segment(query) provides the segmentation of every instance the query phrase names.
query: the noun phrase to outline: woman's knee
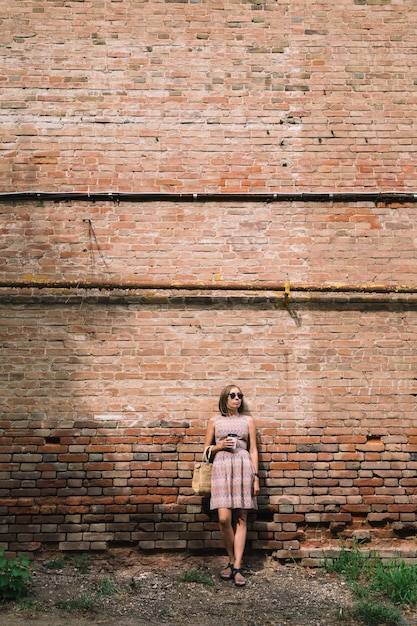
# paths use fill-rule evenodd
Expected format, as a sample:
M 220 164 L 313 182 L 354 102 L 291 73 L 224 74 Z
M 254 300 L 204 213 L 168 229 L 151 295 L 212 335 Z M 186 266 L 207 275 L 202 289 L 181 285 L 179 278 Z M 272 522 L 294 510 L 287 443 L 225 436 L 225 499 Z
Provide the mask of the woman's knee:
M 223 514 L 219 514 L 218 519 L 219 525 L 223 528 L 229 528 L 232 524 L 232 520 L 231 515 L 227 513 Z

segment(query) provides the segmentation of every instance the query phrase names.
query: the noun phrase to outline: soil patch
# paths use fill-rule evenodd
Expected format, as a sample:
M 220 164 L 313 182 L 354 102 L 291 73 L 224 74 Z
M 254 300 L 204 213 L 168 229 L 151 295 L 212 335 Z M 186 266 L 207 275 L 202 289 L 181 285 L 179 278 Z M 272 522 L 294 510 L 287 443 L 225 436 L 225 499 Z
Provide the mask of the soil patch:
M 216 555 L 198 556 L 185 553 L 141 554 L 134 550 L 117 549 L 100 556 L 64 557 L 60 554 L 44 555 L 34 561 L 33 581 L 28 596 L 17 602 L 3 603 L 0 607 L 0 623 L 10 626 L 83 626 L 94 624 L 105 626 L 143 626 L 148 625 L 221 626 L 336 626 L 360 626 L 352 617 L 352 596 L 346 584 L 338 578 L 327 575 L 320 569 L 309 570 L 295 565 L 282 565 L 265 555 L 248 555 L 245 563 L 246 587 L 237 589 L 231 581 L 220 581 L 219 570 L 227 564 L 225 558 Z M 199 578 L 201 582 L 191 582 L 183 579 L 190 576 Z

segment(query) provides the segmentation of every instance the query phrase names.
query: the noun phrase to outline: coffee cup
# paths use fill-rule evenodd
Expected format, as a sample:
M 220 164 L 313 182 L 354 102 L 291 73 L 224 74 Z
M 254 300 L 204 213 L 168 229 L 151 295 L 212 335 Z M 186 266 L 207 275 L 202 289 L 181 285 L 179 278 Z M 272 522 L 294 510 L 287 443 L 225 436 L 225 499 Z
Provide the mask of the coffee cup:
M 229 433 L 228 436 L 228 438 L 232 438 L 234 441 L 233 449 L 235 449 L 237 445 L 238 435 L 234 433 Z

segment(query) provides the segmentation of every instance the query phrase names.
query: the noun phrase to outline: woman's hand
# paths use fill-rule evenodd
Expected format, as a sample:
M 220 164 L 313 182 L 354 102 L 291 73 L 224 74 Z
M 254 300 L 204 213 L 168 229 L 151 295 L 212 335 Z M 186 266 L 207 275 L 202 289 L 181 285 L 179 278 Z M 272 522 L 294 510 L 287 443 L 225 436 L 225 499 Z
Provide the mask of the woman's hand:
M 260 488 L 259 477 L 255 475 L 253 485 L 253 489 L 254 495 L 258 495 Z
M 220 441 L 214 446 L 213 447 L 215 453 L 216 453 L 223 450 L 227 450 L 229 451 L 235 448 L 235 439 L 231 437 L 226 437 Z
M 235 438 L 229 436 L 227 437 L 221 441 L 222 449 L 225 450 L 231 450 L 235 448 L 236 446 L 236 442 Z

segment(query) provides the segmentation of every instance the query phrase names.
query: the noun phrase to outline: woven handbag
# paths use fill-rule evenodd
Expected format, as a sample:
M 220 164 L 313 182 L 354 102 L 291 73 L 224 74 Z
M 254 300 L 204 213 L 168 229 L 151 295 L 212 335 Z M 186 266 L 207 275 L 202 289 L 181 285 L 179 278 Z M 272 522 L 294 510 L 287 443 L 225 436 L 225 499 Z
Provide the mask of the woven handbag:
M 211 495 L 211 486 L 212 464 L 210 461 L 211 451 L 212 445 L 205 448 L 201 462 L 196 462 L 195 465 L 192 480 L 192 488 L 196 495 L 207 496 Z

